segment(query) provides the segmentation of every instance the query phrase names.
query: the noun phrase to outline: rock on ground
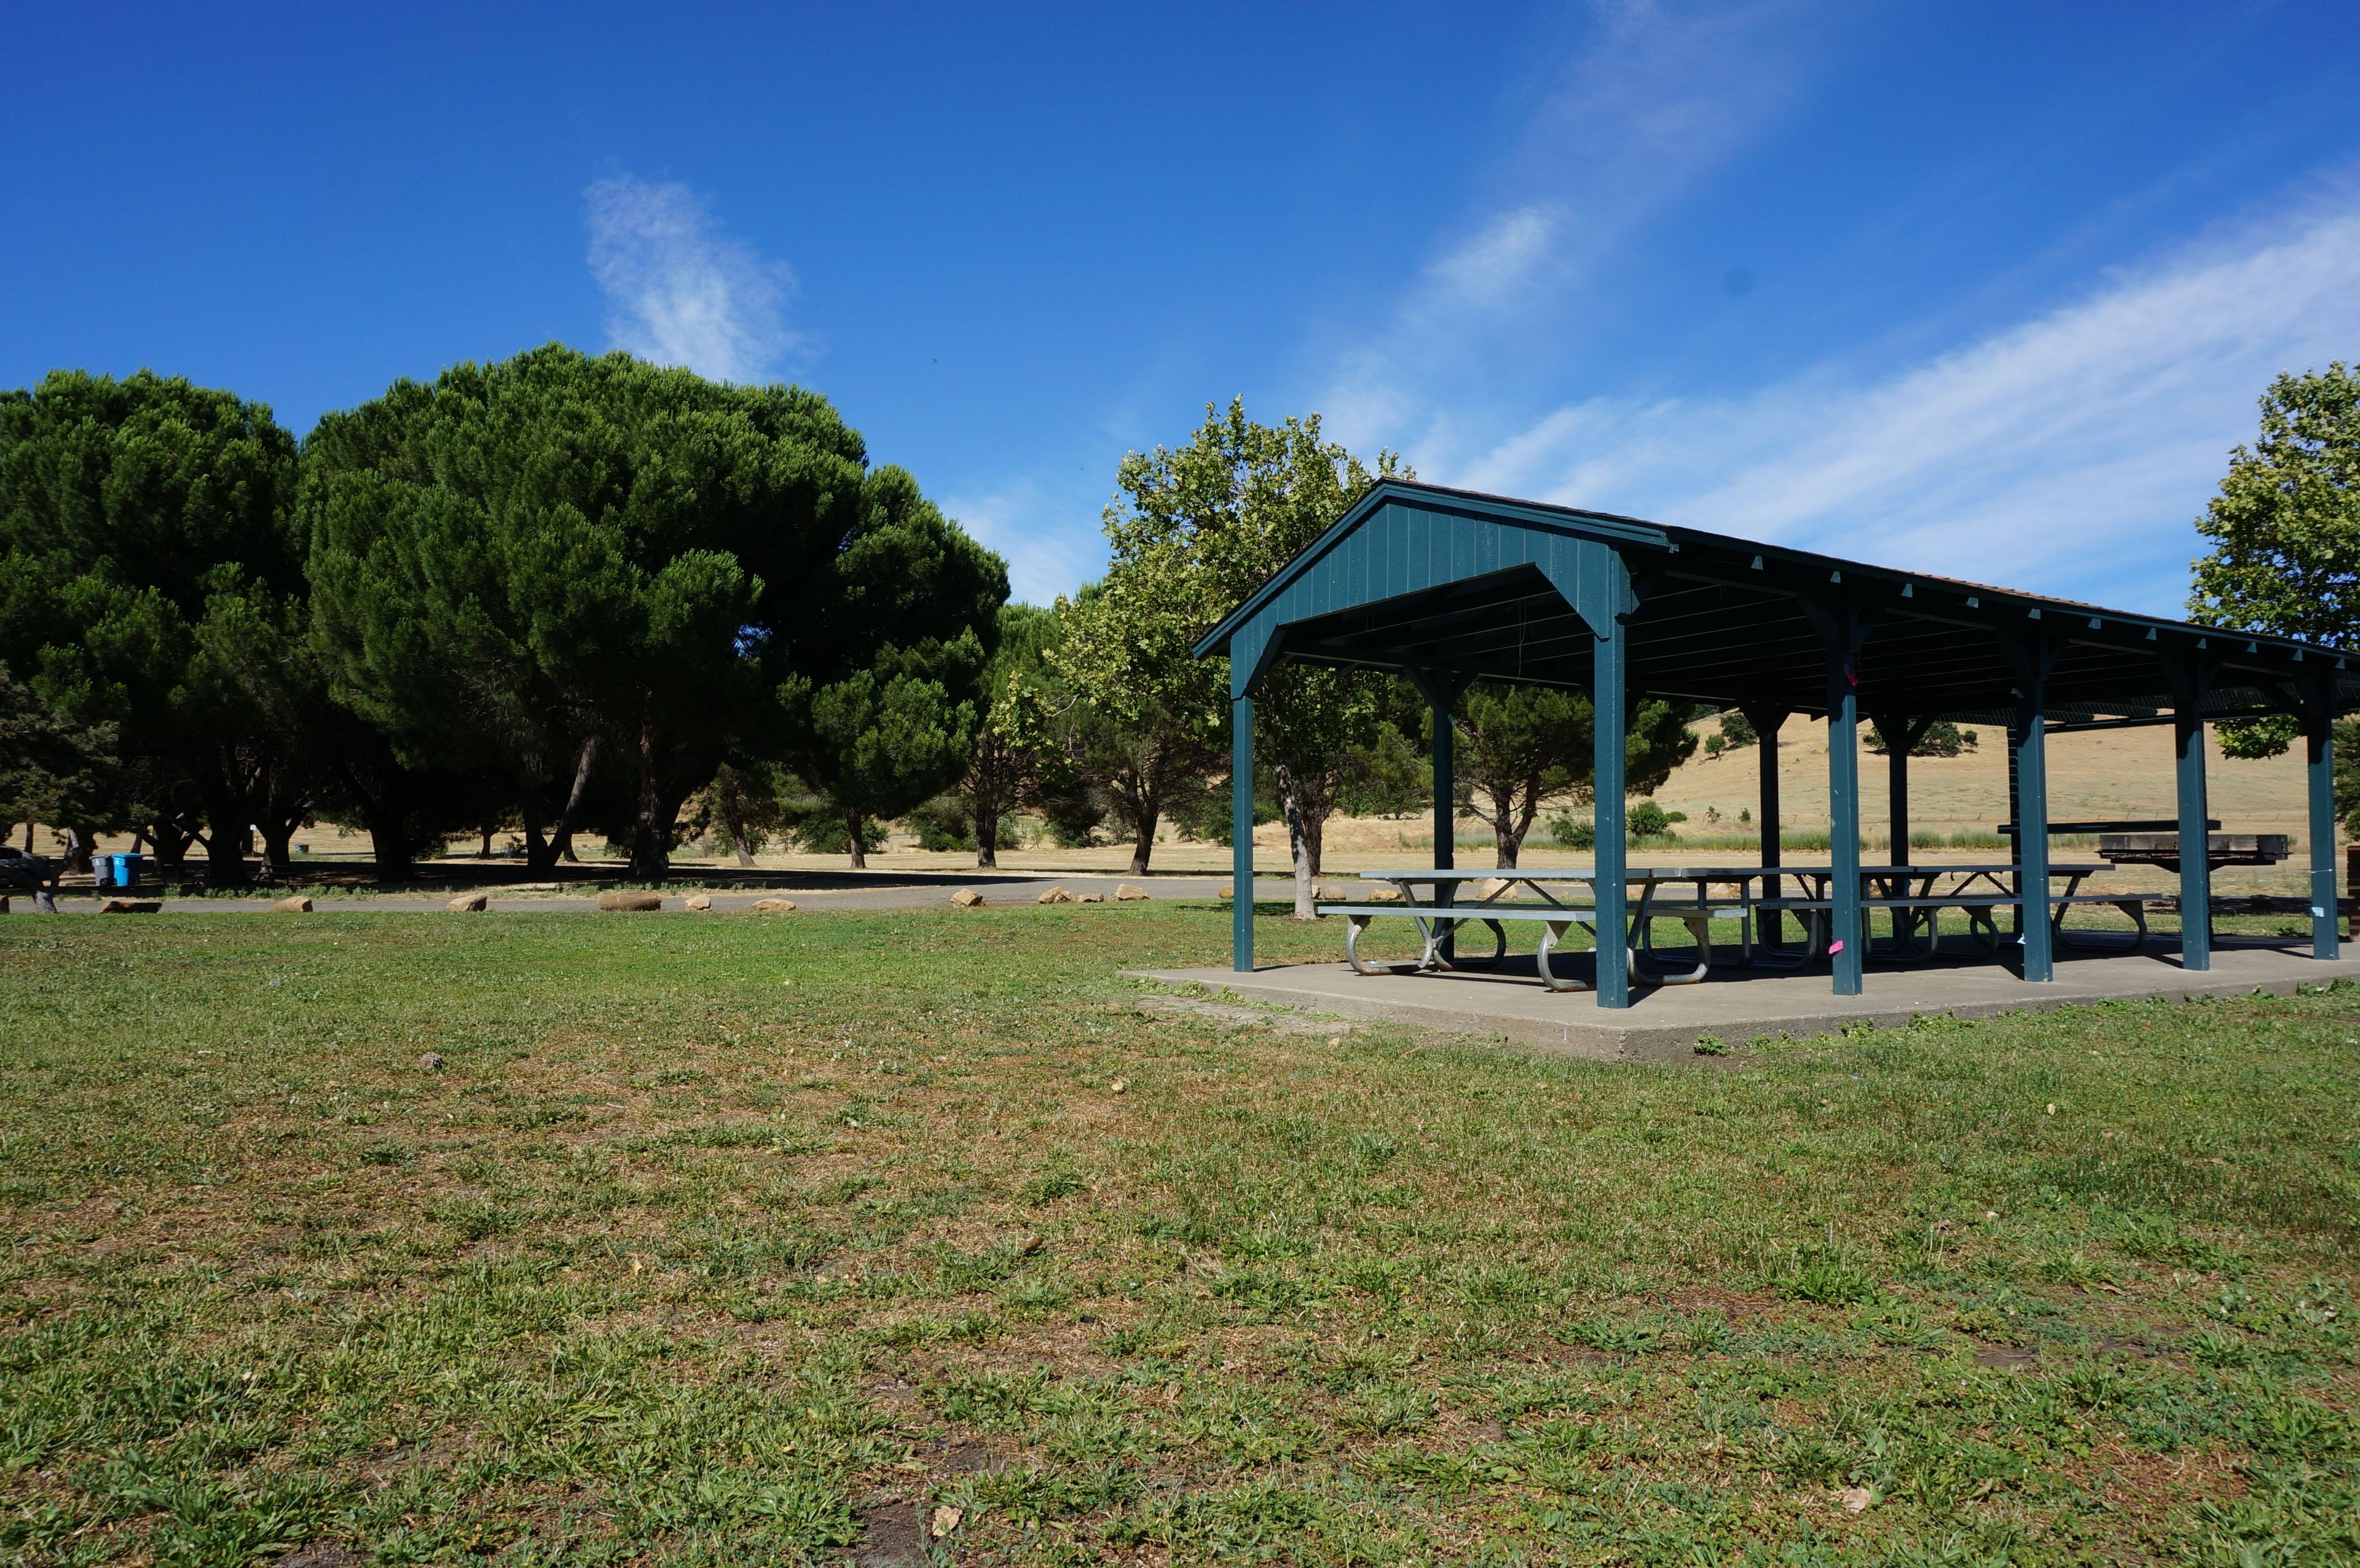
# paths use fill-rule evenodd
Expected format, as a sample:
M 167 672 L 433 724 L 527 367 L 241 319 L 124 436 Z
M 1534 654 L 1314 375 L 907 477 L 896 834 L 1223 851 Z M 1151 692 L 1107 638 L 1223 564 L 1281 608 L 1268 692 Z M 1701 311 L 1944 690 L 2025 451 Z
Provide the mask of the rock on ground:
M 1045 905 L 1063 903 L 1074 901 L 1073 896 L 1061 887 L 1054 887 L 1039 894 L 1036 902 Z
M 271 906 L 271 913 L 314 913 L 314 901 L 310 897 L 293 896 L 278 899 Z
M 446 909 L 451 912 L 486 912 L 488 909 L 489 904 L 488 894 L 482 892 L 475 892 L 455 897 L 447 902 Z
M 162 906 L 160 900 L 138 899 L 110 898 L 102 904 L 99 912 L 103 914 L 151 914 L 160 912 Z
M 685 908 L 692 911 L 703 912 L 711 909 L 713 906 L 713 899 L 709 894 L 699 893 L 691 896 L 684 900 Z
M 1148 900 L 1152 896 L 1144 889 L 1127 882 L 1120 885 L 1114 897 L 1120 901 Z
M 770 897 L 757 900 L 751 907 L 752 912 L 768 914 L 792 912 L 797 907 L 792 901 L 783 898 Z
M 595 906 L 601 912 L 656 912 L 662 909 L 662 895 L 652 891 L 611 890 L 600 893 Z
M 982 906 L 985 902 L 983 896 L 970 888 L 962 888 L 956 891 L 951 897 L 952 906 L 958 908 L 973 908 Z

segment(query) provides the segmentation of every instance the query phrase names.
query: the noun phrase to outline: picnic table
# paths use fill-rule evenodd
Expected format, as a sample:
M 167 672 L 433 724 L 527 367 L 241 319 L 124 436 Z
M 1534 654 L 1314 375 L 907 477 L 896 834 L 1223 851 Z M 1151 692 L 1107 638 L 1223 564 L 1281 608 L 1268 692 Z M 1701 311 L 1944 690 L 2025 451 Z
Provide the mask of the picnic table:
M 1744 966 L 1800 967 L 1827 954 L 1832 909 L 1832 866 L 1659 866 L 1625 867 L 1622 880 L 1637 896 L 1627 904 L 1630 931 L 1624 934 L 1633 974 L 1665 985 L 1699 983 L 1712 964 L 1712 925 L 1736 921 Z M 1415 922 L 1423 941 L 1416 973 L 1495 966 L 1505 955 L 1505 921 L 1532 922 L 1545 928 L 1535 956 L 1539 978 L 1552 991 L 1586 990 L 1588 983 L 1554 973 L 1549 955 L 1574 925 L 1596 927 L 1595 867 L 1462 870 L 1428 867 L 1357 874 L 1399 889 L 1398 901 L 1320 904 L 1318 912 L 1348 919 L 1347 961 L 1358 974 L 1390 974 L 1397 966 L 1363 959 L 1359 942 L 1374 918 L 1403 915 Z M 1885 909 L 1895 929 L 1883 952 L 1870 941 L 1866 956 L 1898 962 L 1929 962 L 1939 950 L 1939 911 L 1954 907 L 1967 915 L 1971 933 L 1989 953 L 2000 946 L 1996 911 L 2022 907 L 2013 880 L 2023 868 L 2008 862 L 1993 864 L 1863 866 L 1863 910 Z M 2073 907 L 2098 902 L 2120 908 L 2136 926 L 2134 946 L 2147 934 L 2138 896 L 2081 893 L 2081 882 L 2110 867 L 2096 864 L 2052 865 L 2049 876 L 2067 878 L 2063 891 L 2049 895 L 2049 917 L 2062 942 L 2064 914 Z M 1654 921 L 1678 920 L 1696 942 L 1692 964 L 1671 969 L 1654 948 Z M 1773 911 L 1793 914 L 1804 929 L 1803 945 L 1788 949 L 1756 942 L 1757 919 Z M 1495 937 L 1492 953 L 1473 959 L 1444 953 L 1447 939 L 1467 925 L 1484 925 Z M 1795 878 L 1798 895 L 1774 896 L 1772 883 Z M 1470 884 L 1485 884 L 1481 896 L 1468 901 L 1459 892 Z M 1419 886 L 1432 889 L 1430 902 L 1418 900 Z M 1715 898 L 1715 887 L 1734 888 L 1732 896 Z M 1666 897 L 1666 888 L 1694 891 Z

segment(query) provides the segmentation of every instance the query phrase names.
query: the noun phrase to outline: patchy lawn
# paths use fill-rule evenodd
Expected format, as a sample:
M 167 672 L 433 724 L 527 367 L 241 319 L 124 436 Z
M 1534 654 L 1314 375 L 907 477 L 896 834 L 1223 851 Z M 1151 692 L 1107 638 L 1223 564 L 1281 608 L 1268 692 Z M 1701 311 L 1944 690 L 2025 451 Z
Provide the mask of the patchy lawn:
M 2092 1009 L 1765 1048 L 1732 1071 L 1596 1066 L 1378 1029 L 1283 1033 L 1155 1003 L 1115 969 L 1221 961 L 1229 915 L 1208 904 L 863 915 L 7 918 L 0 942 L 0 1555 L 23 1563 L 240 1563 L 303 1549 L 306 1563 L 905 1562 L 1677 1563 L 2351 1562 L 2360 1550 L 2353 1292 L 2360 1161 L 2360 993 Z M 1271 920 L 1266 953 L 1334 957 L 1337 931 Z

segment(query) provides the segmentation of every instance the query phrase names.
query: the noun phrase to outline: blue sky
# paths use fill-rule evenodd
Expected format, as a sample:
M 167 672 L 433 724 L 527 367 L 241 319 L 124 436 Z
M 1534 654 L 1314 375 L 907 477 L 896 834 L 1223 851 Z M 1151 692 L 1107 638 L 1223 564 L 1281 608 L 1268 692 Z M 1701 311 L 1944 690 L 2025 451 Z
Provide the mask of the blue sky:
M 551 339 L 814 387 L 1011 562 L 1019 593 L 1042 602 L 1100 569 L 1099 517 L 1121 454 L 1185 439 L 1208 402 L 1242 395 L 1257 418 L 1316 410 L 1355 449 L 1399 448 L 1426 478 L 1601 507 L 2155 611 L 2180 607 L 2199 513 L 2270 375 L 2360 354 L 2360 5 L 1762 0 L 1755 4 L 1068 7 L 19 7 L 0 65 L 12 121 L 0 198 L 0 385 L 28 384 L 52 366 L 176 372 L 268 402 L 291 427 L 462 359 L 502 356 Z

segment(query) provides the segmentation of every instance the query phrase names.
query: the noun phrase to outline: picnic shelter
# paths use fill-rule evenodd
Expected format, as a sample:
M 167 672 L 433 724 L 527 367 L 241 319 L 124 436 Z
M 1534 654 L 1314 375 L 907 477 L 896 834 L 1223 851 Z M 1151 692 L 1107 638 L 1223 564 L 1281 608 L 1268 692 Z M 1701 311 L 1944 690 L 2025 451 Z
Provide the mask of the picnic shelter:
M 1644 695 L 1743 713 L 1763 737 L 1760 825 L 1765 864 L 1778 865 L 1780 824 L 1775 735 L 1797 713 L 1827 722 L 1831 871 L 1829 954 L 1837 996 L 1861 994 L 1865 934 L 1859 822 L 1859 721 L 1872 718 L 1889 740 L 1891 844 L 1907 854 L 1908 751 L 1928 724 L 1944 720 L 2004 726 L 2010 749 L 2018 889 L 2047 887 L 2050 826 L 2044 741 L 2052 733 L 2156 724 L 2174 729 L 2180 909 L 2180 964 L 2191 971 L 2211 966 L 2204 723 L 2271 713 L 2297 720 L 2306 746 L 2312 953 L 2337 956 L 2331 723 L 2360 703 L 2360 675 L 2337 650 L 2292 639 L 2168 619 L 1598 512 L 1385 478 L 1198 643 L 1198 657 L 1228 656 L 1233 712 L 1234 968 L 1252 971 L 1252 715 L 1256 691 L 1280 659 L 1397 672 L 1432 703 L 1435 864 L 1454 864 L 1452 705 L 1474 680 L 1546 685 L 1586 693 L 1595 709 L 1597 1005 L 1627 1007 L 1633 974 L 1624 943 L 1603 937 L 1625 921 L 1624 731 L 1631 706 Z M 2023 979 L 2053 979 L 2051 922 L 2029 913 L 2019 920 Z

